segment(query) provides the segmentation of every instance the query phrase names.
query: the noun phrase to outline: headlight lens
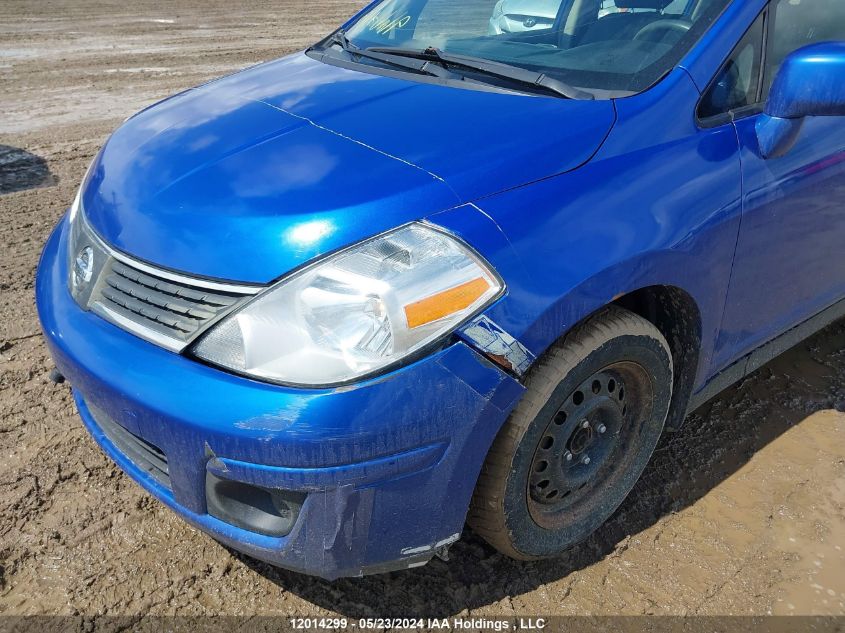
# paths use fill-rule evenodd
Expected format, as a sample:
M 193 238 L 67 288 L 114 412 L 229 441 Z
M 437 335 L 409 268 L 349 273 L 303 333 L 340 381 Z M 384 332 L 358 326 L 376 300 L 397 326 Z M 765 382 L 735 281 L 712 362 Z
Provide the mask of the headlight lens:
M 262 294 L 239 311 L 226 318 L 201 339 L 192 352 L 199 358 L 236 372 L 276 382 L 313 386 L 322 386 L 343 383 L 377 372 L 439 339 L 500 294 L 503 284 L 480 258 L 455 239 L 435 229 L 419 224 L 411 224 L 360 244 L 299 271 Z
M 72 224 L 80 212 L 82 195 L 84 189 L 87 183 L 92 170 L 98 159 L 102 150 L 99 151 L 87 168 L 76 194 L 73 202 L 69 211 L 68 221 Z
M 82 213 L 82 196 L 92 169 L 97 160 L 97 156 L 88 167 L 76 194 L 68 213 L 69 237 L 69 246 L 67 255 L 68 285 L 70 292 L 80 305 L 86 308 L 93 289 L 92 284 L 89 283 L 92 277 L 95 263 L 90 238 L 86 236 L 86 229 L 84 219 L 79 220 Z
M 69 215 L 69 222 L 73 223 L 77 216 L 79 212 L 81 201 L 82 186 L 80 186 L 77 191 L 76 195 L 72 204 L 70 208 Z

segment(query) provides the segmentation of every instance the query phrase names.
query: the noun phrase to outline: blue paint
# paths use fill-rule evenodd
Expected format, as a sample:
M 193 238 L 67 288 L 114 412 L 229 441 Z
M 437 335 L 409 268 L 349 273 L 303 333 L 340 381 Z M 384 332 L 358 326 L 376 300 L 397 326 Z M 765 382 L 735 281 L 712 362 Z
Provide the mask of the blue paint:
M 774 80 L 766 107 L 766 115 L 787 119 L 795 119 L 811 116 L 845 116 L 845 46 L 845 42 L 824 42 L 804 47 L 795 52 L 786 59 Z
M 404 223 L 506 188 L 566 171 L 589 159 L 606 135 L 615 119 L 610 101 L 582 102 L 456 89 L 379 76 L 331 66 L 299 54 L 244 71 L 177 96 L 128 120 L 107 142 L 82 199 L 92 227 L 113 247 L 163 267 L 207 277 L 248 282 L 268 282 L 316 257 Z M 490 144 L 490 130 L 506 128 L 513 119 L 531 121 L 531 127 L 545 132 L 529 145 L 521 135 L 506 135 L 504 141 Z M 318 241 L 302 237 L 301 225 L 321 222 Z M 199 245 L 223 240 L 226 249 L 202 249 Z M 429 115 L 448 106 L 449 117 Z
M 525 389 L 516 377 L 575 324 L 620 296 L 651 286 L 679 287 L 696 303 L 701 338 L 694 392 L 746 353 L 845 296 L 845 269 L 832 261 L 845 239 L 845 127 L 839 118 L 810 116 L 843 114 L 841 67 L 845 66 L 843 44 L 820 44 L 789 59 L 765 111 L 714 127 L 699 127 L 694 114 L 702 92 L 766 2 L 733 2 L 685 58 L 654 87 L 634 96 L 583 101 L 469 89 L 338 67 L 297 53 L 185 92 L 137 114 L 113 134 L 94 164 L 81 198 L 90 224 L 112 247 L 153 265 L 197 276 L 235 282 L 268 283 L 323 255 L 410 221 L 425 220 L 460 237 L 490 263 L 506 284 L 506 293 L 473 322 L 423 356 L 387 374 L 339 389 L 294 389 L 239 377 L 154 346 L 79 308 L 67 291 L 68 222 L 62 221 L 45 246 L 37 277 L 36 303 L 48 346 L 59 369 L 72 383 L 81 416 L 97 442 L 130 476 L 191 523 L 241 551 L 281 566 L 331 578 L 417 564 L 461 531 L 476 478 L 494 437 Z M 244 482 L 309 492 L 295 528 L 285 538 L 266 537 L 228 525 L 206 514 L 205 472 Z M 169 458 L 171 489 L 164 488 L 119 452 L 91 417 L 89 405 L 163 450 Z M 510 358 L 510 372 L 480 352 Z
M 765 158 L 778 158 L 785 155 L 796 143 L 803 127 L 804 118 L 811 116 L 839 117 L 845 115 L 845 42 L 825 42 L 804 47 L 786 58 L 773 83 L 763 116 L 757 121 L 756 128 L 761 156 Z
M 62 222 L 45 245 L 36 286 L 39 314 L 51 354 L 59 369 L 73 385 L 82 418 L 103 449 L 146 489 L 198 527 L 248 554 L 287 567 L 327 577 L 353 575 L 403 558 L 402 549 L 439 542 L 461 531 L 477 473 L 493 438 L 524 388 L 461 342 L 391 374 L 342 390 L 300 390 L 283 388 L 233 376 L 156 347 L 77 307 L 66 288 L 66 222 Z M 204 479 L 210 459 L 205 445 L 213 451 L 214 459 L 233 471 L 235 480 L 287 485 L 323 493 L 309 495 L 296 531 L 281 539 L 258 536 L 225 524 L 205 514 Z M 128 461 L 102 434 L 88 412 L 87 403 L 98 408 L 125 427 L 158 446 L 168 455 L 173 492 L 166 490 Z M 348 521 L 341 536 L 371 537 L 375 546 L 351 548 L 343 539 L 324 551 L 324 543 L 336 537 L 336 529 Z

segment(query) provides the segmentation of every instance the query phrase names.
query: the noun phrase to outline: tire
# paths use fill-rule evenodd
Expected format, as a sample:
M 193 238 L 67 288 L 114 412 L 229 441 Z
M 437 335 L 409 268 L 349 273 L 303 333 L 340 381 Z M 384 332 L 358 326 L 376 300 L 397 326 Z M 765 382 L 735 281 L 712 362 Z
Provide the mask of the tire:
M 624 309 L 610 306 L 597 313 L 549 349 L 528 374 L 525 394 L 495 439 L 484 464 L 471 503 L 467 521 L 470 527 L 500 552 L 515 559 L 528 560 L 556 556 L 587 538 L 620 506 L 644 470 L 660 438 L 670 405 L 673 377 L 672 356 L 665 338 L 650 322 Z

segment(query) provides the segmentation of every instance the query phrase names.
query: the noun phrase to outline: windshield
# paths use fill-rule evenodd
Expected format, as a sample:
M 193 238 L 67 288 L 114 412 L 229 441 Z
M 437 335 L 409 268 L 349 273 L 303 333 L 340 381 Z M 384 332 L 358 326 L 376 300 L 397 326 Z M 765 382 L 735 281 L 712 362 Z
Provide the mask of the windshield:
M 721 13 L 730 0 L 384 0 L 364 13 L 345 33 L 349 43 L 360 49 L 394 47 L 421 51 L 434 48 L 446 53 L 485 59 L 542 73 L 567 84 L 595 92 L 634 93 L 650 87 L 677 63 Z

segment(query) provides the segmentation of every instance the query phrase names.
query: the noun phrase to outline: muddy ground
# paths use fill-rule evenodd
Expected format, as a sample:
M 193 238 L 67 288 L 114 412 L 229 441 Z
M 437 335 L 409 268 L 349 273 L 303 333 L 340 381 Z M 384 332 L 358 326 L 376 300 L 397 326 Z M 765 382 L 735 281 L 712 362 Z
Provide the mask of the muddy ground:
M 33 276 L 41 246 L 72 197 L 86 167 L 107 134 L 128 115 L 159 98 L 211 78 L 306 46 L 362 5 L 360 0 L 285 0 L 230 3 L 219 0 L 25 0 L 1 0 L 0 9 L 0 417 L 0 612 L 11 614 L 343 614 L 351 617 L 380 615 L 645 614 L 845 614 L 845 415 L 834 410 L 845 408 L 845 323 L 838 323 L 767 366 L 693 415 L 682 432 L 665 439 L 645 475 L 623 507 L 589 543 L 560 560 L 530 564 L 507 561 L 469 533 L 452 550 L 451 560 L 404 573 L 330 583 L 280 571 L 234 553 L 187 526 L 128 479 L 99 451 L 76 417 L 68 387 L 49 383 L 50 362 L 40 335 L 33 304 Z

